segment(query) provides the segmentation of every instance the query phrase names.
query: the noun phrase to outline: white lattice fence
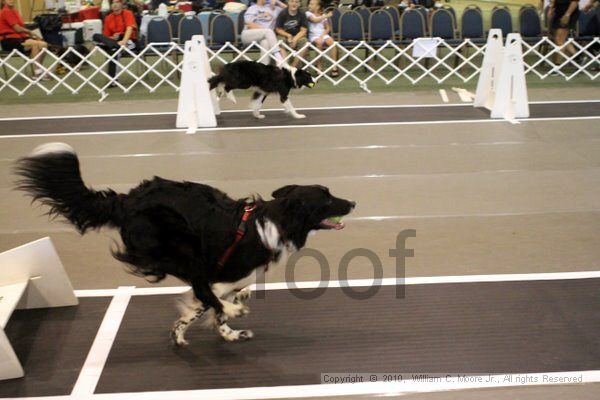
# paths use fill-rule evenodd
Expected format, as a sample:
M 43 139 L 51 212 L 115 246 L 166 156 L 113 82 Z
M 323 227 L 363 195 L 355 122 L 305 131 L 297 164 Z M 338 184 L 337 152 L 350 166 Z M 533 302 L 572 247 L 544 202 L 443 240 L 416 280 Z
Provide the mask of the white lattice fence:
M 73 94 L 80 93 L 84 88 L 96 92 L 102 100 L 110 93 L 109 86 L 128 94 L 137 87 L 152 93 L 163 86 L 178 91 L 182 63 L 183 47 L 176 43 L 153 43 L 137 54 L 123 47 L 111 56 L 99 47 L 95 47 L 86 55 L 80 54 L 72 47 L 59 57 L 45 49 L 46 59 L 42 65 L 15 50 L 0 58 L 0 93 L 11 91 L 20 95 L 25 95 L 37 88 L 50 96 L 61 88 Z M 321 50 L 309 43 L 296 53 L 281 41 L 278 45 L 287 50 L 287 62 L 308 48 L 307 57 L 301 61 L 309 71 L 319 80 L 325 79 L 335 86 L 350 80 L 366 91 L 371 81 L 378 80 L 389 86 L 404 78 L 414 85 L 428 78 L 440 84 L 452 78 L 465 82 L 472 82 L 478 75 L 485 44 L 478 44 L 466 39 L 453 47 L 439 39 L 436 56 L 431 58 L 413 56 L 416 41 L 404 46 L 391 41 L 374 44 L 366 42 L 357 42 L 355 46 L 345 47 L 336 43 L 338 56 L 336 61 L 331 56 L 331 49 Z M 562 50 L 547 38 L 542 38 L 538 43 L 523 43 L 525 71 L 542 79 L 554 72 L 569 80 L 582 74 L 593 81 L 600 77 L 598 69 L 600 58 L 598 51 L 593 52 L 591 48 L 600 46 L 600 37 L 584 44 L 571 39 L 565 45 L 573 45 L 577 52 L 573 57 L 561 58 L 561 65 L 555 64 L 556 53 Z M 266 57 L 274 58 L 268 49 L 264 49 L 255 43 L 244 48 L 228 43 L 218 49 L 209 51 L 209 58 L 214 69 L 222 64 L 241 59 L 262 60 Z M 114 80 L 106 73 L 109 61 L 115 61 L 119 67 Z M 31 70 L 41 68 L 50 79 L 43 80 L 31 77 Z M 74 56 L 79 60 L 75 65 L 69 65 L 66 60 Z M 334 79 L 330 73 L 337 66 L 340 75 Z M 63 68 L 64 74 L 56 73 L 59 66 Z

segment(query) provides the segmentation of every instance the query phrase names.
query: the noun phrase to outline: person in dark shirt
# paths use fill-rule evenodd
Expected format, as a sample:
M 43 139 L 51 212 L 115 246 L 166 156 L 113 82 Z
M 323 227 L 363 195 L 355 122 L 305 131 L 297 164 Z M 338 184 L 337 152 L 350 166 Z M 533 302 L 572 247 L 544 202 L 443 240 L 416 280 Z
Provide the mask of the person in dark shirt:
M 278 16 L 276 22 L 276 26 L 275 30 L 277 34 L 277 38 L 287 43 L 288 46 L 294 50 L 301 50 L 297 56 L 304 58 L 309 48 L 302 50 L 307 43 L 307 20 L 305 14 L 299 11 L 300 4 L 299 0 L 290 0 L 287 9 L 282 10 Z M 297 67 L 300 61 L 298 57 L 291 62 L 291 67 Z M 280 50 L 284 58 L 287 56 L 283 45 Z
M 550 6 L 550 10 L 551 20 L 550 24 L 555 33 L 554 38 L 556 45 L 563 46 L 566 42 L 569 35 L 569 31 L 575 29 L 579 15 L 578 0 L 552 0 Z M 569 44 L 562 49 L 562 52 L 567 56 L 573 55 L 576 51 L 573 45 Z M 561 63 L 561 59 L 560 52 L 556 52 L 555 61 L 557 65 Z M 559 73 L 556 69 L 551 72 L 554 76 Z

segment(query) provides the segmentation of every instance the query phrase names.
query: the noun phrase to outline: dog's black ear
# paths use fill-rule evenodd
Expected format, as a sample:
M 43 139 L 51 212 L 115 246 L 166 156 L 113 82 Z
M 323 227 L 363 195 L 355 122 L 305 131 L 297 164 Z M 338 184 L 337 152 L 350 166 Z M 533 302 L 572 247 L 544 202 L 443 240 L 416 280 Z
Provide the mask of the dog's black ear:
M 299 186 L 297 185 L 287 185 L 276 190 L 272 193 L 272 197 L 276 199 L 277 198 L 285 197 L 286 196 L 293 190 Z

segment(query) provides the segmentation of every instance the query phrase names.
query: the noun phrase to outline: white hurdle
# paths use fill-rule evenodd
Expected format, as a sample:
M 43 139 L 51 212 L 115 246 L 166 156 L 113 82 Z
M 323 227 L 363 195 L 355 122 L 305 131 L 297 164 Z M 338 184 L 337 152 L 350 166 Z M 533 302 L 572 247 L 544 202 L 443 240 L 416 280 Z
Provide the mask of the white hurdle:
M 216 115 L 220 115 L 220 110 L 216 93 L 210 91 L 207 80 L 212 74 L 208 58 L 205 40 L 202 35 L 194 35 L 190 41 L 186 41 L 185 45 L 183 63 L 183 68 L 179 93 L 178 106 L 176 124 L 176 128 L 188 128 L 186 133 L 191 134 L 195 133 L 198 127 L 217 127 Z
M 15 308 L 25 309 L 72 306 L 78 304 L 78 300 L 74 293 L 72 285 L 56 252 L 50 238 L 47 237 L 7 251 L 0 254 L 0 380 L 12 379 L 24 376 L 24 371 L 4 331 L 6 325 Z
M 522 42 L 520 34 L 508 34 L 505 47 L 503 43 L 502 32 L 498 29 L 492 29 L 489 33 L 487 44 L 473 105 L 477 107 L 485 107 L 491 111 L 491 118 L 503 118 L 511 121 L 517 118 L 526 118 L 530 116 L 522 50 Z

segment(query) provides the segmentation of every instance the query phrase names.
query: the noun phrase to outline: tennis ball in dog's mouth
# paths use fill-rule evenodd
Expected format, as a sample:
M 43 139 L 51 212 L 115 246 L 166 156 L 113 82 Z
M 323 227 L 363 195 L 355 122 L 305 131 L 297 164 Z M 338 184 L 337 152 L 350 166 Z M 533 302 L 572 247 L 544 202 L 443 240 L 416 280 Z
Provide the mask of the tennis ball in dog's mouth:
M 328 218 L 329 221 L 336 224 L 340 223 L 343 217 L 341 216 L 336 216 Z

